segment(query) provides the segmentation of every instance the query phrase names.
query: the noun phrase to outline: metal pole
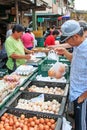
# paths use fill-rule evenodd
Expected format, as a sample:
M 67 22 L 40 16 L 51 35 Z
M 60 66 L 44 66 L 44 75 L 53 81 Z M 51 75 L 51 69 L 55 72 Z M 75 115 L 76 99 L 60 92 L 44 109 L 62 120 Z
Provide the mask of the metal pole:
M 16 21 L 19 25 L 19 19 L 18 6 L 18 0 L 15 0 L 15 4 L 16 14 Z

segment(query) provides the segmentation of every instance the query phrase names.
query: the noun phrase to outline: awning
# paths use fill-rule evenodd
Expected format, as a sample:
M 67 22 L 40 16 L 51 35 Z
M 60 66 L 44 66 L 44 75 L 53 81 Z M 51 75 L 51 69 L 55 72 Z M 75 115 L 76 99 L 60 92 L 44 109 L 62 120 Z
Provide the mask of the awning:
M 67 19 L 65 20 L 70 19 L 70 16 L 68 15 L 64 15 L 66 16 L 62 16 L 58 17 L 58 21 L 62 20 L 63 19 Z
M 62 19 L 69 19 L 71 17 L 68 15 L 64 15 L 66 16 L 62 16 Z
M 62 16 L 58 17 L 59 22 L 61 19 L 62 21 Z

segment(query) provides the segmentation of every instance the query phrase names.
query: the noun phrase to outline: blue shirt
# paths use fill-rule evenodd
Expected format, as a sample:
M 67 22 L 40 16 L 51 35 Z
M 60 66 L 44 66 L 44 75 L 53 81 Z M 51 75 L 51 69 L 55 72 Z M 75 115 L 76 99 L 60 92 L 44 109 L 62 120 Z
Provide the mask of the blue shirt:
M 78 46 L 74 48 L 72 61 L 71 64 L 70 80 L 70 101 L 74 101 L 76 99 L 83 93 L 86 91 L 87 91 L 87 39 L 84 41 Z

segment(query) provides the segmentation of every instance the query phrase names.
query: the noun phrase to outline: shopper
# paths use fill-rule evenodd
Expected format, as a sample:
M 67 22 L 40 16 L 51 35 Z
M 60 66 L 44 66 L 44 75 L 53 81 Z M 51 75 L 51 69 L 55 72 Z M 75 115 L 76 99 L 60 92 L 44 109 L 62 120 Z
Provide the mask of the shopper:
M 24 54 L 27 53 L 31 53 L 33 52 L 29 50 L 24 47 L 22 42 L 20 38 L 22 35 L 24 31 L 24 28 L 21 26 L 23 25 L 18 24 L 14 25 L 14 26 L 12 30 L 12 35 L 7 38 L 5 42 L 5 48 L 7 53 L 8 59 L 6 65 L 8 69 L 9 73 L 12 73 L 16 68 L 17 67 L 21 65 L 26 63 L 26 60 L 28 60 L 32 57 L 28 54 Z
M 53 24 L 50 30 L 52 35 L 53 31 L 57 30 L 56 29 L 56 26 L 54 25 Z
M 34 42 L 34 37 L 33 37 L 29 28 L 28 27 L 25 31 L 25 32 L 22 36 L 21 38 L 23 43 L 25 47 L 26 48 L 30 50 L 32 49 L 34 45 L 33 46 Z
M 83 96 L 87 90 L 87 40 L 84 36 L 83 33 L 84 35 L 83 28 L 82 30 L 78 22 L 74 20 L 68 20 L 61 26 L 62 34 L 63 36 L 67 36 L 62 40 L 68 42 L 74 49 L 73 48 L 73 53 L 69 53 L 66 49 L 61 47 L 62 48 L 57 48 L 56 50 L 58 53 L 59 54 L 65 55 L 70 61 L 71 59 L 71 63 L 70 78 L 70 90 L 69 95 L 70 101 L 74 103 L 74 107 L 75 121 L 75 130 L 87 130 L 87 98 L 83 98 L 83 100 L 81 100 L 79 99 L 81 95 Z
M 55 46 L 56 43 L 55 42 L 56 38 L 59 34 L 58 30 L 54 30 L 52 34 L 47 37 L 44 43 L 44 46 L 48 47 Z
M 47 27 L 47 30 L 45 32 L 43 38 L 44 36 L 44 41 L 45 41 L 47 37 L 51 34 L 50 27 Z
M 7 39 L 12 33 L 12 29 L 13 25 L 12 24 L 8 24 L 7 28 L 6 37 Z

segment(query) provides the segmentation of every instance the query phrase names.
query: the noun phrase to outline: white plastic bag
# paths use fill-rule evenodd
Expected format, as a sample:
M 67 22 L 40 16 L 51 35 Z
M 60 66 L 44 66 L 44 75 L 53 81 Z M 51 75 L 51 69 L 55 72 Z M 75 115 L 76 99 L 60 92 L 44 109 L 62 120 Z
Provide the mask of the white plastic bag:
M 72 129 L 72 125 L 71 127 L 69 120 L 68 122 L 64 116 L 63 119 L 62 130 L 71 130 Z
M 48 53 L 48 57 L 49 61 L 50 59 L 54 60 L 59 61 L 58 58 L 58 56 L 54 50 L 50 50 Z

